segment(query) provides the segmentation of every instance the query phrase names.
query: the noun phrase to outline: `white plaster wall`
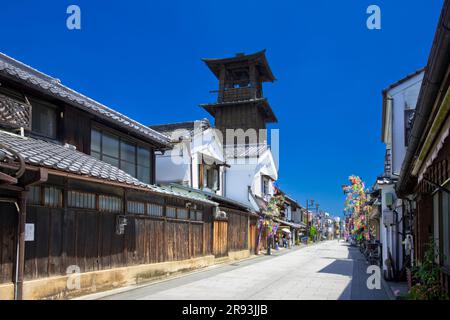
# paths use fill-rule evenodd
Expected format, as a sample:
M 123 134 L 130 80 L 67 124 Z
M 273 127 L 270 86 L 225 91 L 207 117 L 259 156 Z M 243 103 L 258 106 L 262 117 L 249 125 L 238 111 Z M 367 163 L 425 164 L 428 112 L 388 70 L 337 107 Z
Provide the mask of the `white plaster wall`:
M 392 98 L 392 147 L 392 173 L 399 175 L 406 152 L 405 139 L 405 109 L 415 109 L 423 77 L 423 72 L 402 84 L 392 89 L 389 94 Z
M 246 165 L 234 165 L 227 169 L 226 174 L 226 196 L 231 199 L 245 203 L 249 203 L 248 194 L 248 187 L 251 186 L 254 177 L 253 170 Z
M 190 163 L 183 163 L 179 164 L 173 162 L 171 155 L 172 151 L 168 151 L 163 155 L 156 155 L 156 183 L 168 183 L 177 181 L 181 181 L 185 182 L 190 185 Z
M 396 262 L 398 258 L 398 267 L 401 270 L 403 262 L 403 251 L 402 236 L 397 232 L 403 233 L 402 223 L 399 221 L 402 221 L 402 205 L 401 200 L 394 200 L 394 204 L 393 208 L 397 211 L 397 222 L 399 222 L 396 226 L 395 221 L 395 212 L 394 215 L 394 225 L 389 226 L 385 226 L 383 222 L 383 217 L 385 214 L 385 210 L 389 210 L 386 204 L 386 193 L 393 193 L 395 199 L 395 194 L 394 185 L 387 185 L 381 187 L 382 193 L 382 204 L 381 206 L 382 216 L 380 220 L 380 240 L 383 246 L 382 248 L 383 270 L 387 271 L 388 269 L 386 263 L 385 263 L 389 256 L 387 252 L 390 252 L 394 263 L 394 267 L 397 267 Z

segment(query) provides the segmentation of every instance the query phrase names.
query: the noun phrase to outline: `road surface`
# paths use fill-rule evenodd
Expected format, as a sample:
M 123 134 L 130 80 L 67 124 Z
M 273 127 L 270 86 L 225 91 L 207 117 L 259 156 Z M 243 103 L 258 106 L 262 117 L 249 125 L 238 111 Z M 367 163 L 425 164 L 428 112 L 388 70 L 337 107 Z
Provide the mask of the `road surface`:
M 271 256 L 259 256 L 255 258 L 231 264 L 219 266 L 177 278 L 149 285 L 102 297 L 101 299 L 141 299 L 146 300 L 157 299 L 170 300 L 199 299 L 250 300 L 254 299 L 259 300 L 271 299 L 276 300 L 294 299 L 319 300 L 327 299 L 332 300 L 374 300 L 389 299 L 383 288 L 368 290 L 366 283 L 368 276 L 366 272 L 368 265 L 357 248 L 349 246 L 343 241 L 332 240 L 298 249 L 286 249 Z

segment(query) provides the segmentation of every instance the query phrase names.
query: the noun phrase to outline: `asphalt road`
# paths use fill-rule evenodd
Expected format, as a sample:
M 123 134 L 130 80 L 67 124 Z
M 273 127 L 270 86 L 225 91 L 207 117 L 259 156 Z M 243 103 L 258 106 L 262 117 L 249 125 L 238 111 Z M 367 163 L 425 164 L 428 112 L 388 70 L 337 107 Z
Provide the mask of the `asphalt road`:
M 370 290 L 366 283 L 369 276 L 366 272 L 368 265 L 357 248 L 351 247 L 342 241 L 333 240 L 298 249 L 286 249 L 271 256 L 259 256 L 255 258 L 231 264 L 213 267 L 199 272 L 125 291 L 108 295 L 102 294 L 101 299 L 118 299 L 122 300 L 136 299 L 151 300 L 155 299 L 170 300 L 224 299 L 236 300 L 295 299 L 306 300 L 383 300 L 389 298 L 383 288 Z M 94 295 L 89 298 L 101 298 Z

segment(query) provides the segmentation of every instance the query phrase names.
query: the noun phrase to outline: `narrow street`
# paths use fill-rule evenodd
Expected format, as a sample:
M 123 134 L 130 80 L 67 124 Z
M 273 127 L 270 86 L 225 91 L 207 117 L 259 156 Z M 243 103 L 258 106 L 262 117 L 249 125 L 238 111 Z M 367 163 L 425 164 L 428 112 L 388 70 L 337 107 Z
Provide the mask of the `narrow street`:
M 242 300 L 247 299 L 300 300 L 383 300 L 388 298 L 383 286 L 379 289 L 369 290 L 366 285 L 367 276 L 366 271 L 368 265 L 357 248 L 349 246 L 342 241 L 333 240 L 298 249 L 286 250 L 281 253 L 277 252 L 272 256 L 262 256 L 244 261 L 217 267 L 177 278 L 134 289 L 124 292 L 103 297 L 102 299 L 160 299 L 164 300 L 173 299 L 231 299 Z

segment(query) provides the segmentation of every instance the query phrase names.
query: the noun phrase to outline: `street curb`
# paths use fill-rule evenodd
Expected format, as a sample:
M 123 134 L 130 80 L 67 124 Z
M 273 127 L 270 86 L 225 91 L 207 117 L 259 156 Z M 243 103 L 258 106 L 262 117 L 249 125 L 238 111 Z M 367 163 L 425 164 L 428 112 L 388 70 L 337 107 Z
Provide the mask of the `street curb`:
M 317 243 L 304 246 L 295 246 L 295 248 L 287 249 L 276 253 L 269 256 L 265 254 L 252 255 L 248 257 L 243 259 L 226 261 L 202 268 L 186 272 L 183 272 L 175 274 L 174 275 L 148 281 L 144 283 L 130 285 L 110 290 L 93 293 L 69 299 L 70 300 L 96 300 L 100 299 L 117 294 L 138 289 L 149 286 L 181 278 L 187 276 L 209 271 L 214 269 L 223 267 L 227 265 L 230 265 L 247 261 L 252 260 L 260 259 L 266 257 L 276 257 L 291 253 L 300 250 L 319 244 Z
M 391 287 L 389 286 L 383 277 L 381 277 L 381 280 L 383 288 L 390 300 L 398 300 L 398 296 L 397 298 L 392 291 Z

